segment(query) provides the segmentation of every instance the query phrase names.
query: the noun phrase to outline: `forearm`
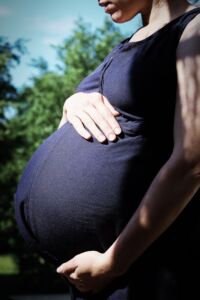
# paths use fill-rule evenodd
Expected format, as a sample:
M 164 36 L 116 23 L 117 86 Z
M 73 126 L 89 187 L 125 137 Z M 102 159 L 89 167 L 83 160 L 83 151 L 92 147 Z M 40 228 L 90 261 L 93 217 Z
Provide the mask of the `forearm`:
M 200 181 L 193 168 L 189 169 L 181 164 L 174 165 L 170 160 L 160 171 L 156 176 L 138 208 L 127 225 L 116 240 L 107 251 L 107 253 L 113 264 L 116 273 L 124 273 L 128 268 L 148 247 L 156 238 L 158 238 L 177 217 L 192 198 L 200 186 Z

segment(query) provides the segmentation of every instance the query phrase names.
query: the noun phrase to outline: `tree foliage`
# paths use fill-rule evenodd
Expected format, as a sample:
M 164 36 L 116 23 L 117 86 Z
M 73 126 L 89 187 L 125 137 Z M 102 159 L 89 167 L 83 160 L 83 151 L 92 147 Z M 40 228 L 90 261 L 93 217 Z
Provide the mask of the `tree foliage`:
M 12 83 L 11 70 L 13 67 L 20 63 L 20 56 L 26 52 L 23 40 L 18 40 L 13 44 L 9 43 L 6 38 L 0 37 L 0 156 L 1 160 L 0 167 L 0 184 L 1 188 L 0 205 L 0 229 L 1 233 L 0 238 L 0 250 L 5 251 L 11 247 L 14 243 L 13 237 L 14 235 L 12 202 L 11 201 L 17 176 L 19 171 L 14 160 L 16 148 L 22 141 L 20 137 L 14 133 L 15 128 L 12 125 L 13 123 L 10 118 L 11 113 L 15 115 L 17 114 L 17 108 L 19 104 L 17 90 Z

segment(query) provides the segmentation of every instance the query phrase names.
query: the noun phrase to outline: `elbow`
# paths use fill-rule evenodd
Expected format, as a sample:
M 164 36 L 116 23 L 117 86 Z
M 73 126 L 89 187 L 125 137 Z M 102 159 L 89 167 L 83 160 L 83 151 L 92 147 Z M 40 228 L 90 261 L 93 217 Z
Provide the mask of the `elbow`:
M 184 175 L 195 181 L 200 183 L 200 153 L 196 153 L 196 151 L 185 149 L 183 150 L 185 151 L 175 151 L 173 152 L 171 157 L 170 160 L 174 167 L 184 176 Z
M 199 161 L 195 161 L 191 160 L 192 161 L 184 161 L 185 164 L 188 171 L 189 176 L 200 184 L 200 159 Z

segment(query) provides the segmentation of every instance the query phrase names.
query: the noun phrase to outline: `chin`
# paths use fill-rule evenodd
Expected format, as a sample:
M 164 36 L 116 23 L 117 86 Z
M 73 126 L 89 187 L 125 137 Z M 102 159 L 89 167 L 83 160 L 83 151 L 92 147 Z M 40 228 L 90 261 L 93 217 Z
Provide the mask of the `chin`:
M 125 17 L 114 14 L 112 16 L 111 14 L 112 21 L 114 21 L 116 23 L 121 24 L 129 21 L 134 17 L 126 18 Z

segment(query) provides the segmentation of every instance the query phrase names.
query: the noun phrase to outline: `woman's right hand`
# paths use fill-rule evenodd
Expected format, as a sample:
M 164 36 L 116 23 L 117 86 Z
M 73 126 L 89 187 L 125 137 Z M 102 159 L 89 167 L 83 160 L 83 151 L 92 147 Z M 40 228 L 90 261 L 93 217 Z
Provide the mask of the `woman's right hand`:
M 62 118 L 58 127 L 58 128 L 62 127 L 68 120 L 72 124 L 75 129 L 82 137 L 86 139 L 91 139 L 92 135 L 100 142 L 105 142 L 107 138 L 110 142 L 115 140 L 117 135 L 121 133 L 121 129 L 115 117 L 121 114 L 115 110 L 106 97 L 101 94 L 96 92 L 90 93 L 85 93 L 79 92 L 74 94 L 70 97 L 66 99 L 63 108 L 63 113 Z

